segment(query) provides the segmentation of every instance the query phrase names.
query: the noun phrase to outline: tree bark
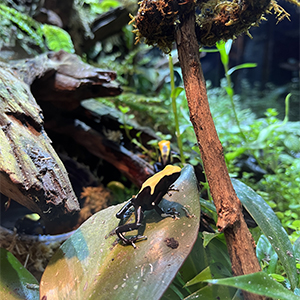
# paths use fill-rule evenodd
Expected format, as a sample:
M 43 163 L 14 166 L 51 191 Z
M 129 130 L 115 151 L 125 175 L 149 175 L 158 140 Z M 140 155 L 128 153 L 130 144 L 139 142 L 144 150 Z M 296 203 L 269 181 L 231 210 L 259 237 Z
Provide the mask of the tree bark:
M 0 189 L 1 193 L 25 206 L 29 209 L 37 213 L 44 219 L 47 224 L 65 214 L 74 212 L 79 210 L 79 204 L 70 184 L 66 170 L 51 145 L 51 142 L 46 133 L 43 127 L 43 116 L 40 108 L 36 103 L 27 85 L 16 77 L 14 73 L 2 66 L 0 69 L 0 137 Z
M 182 20 L 176 32 L 176 40 L 179 59 L 181 66 L 188 104 L 190 112 L 190 118 L 194 128 L 211 194 L 213 198 L 218 214 L 218 219 L 217 226 L 220 232 L 224 232 L 231 261 L 234 275 L 242 275 L 257 272 L 261 270 L 255 254 L 254 243 L 253 239 L 247 227 L 242 214 L 240 201 L 237 197 L 232 185 L 225 162 L 223 153 L 223 149 L 218 137 L 210 111 L 207 97 L 206 88 L 199 57 L 199 48 L 195 32 L 195 13 L 193 11 Z M 263 297 L 244 292 L 245 299 L 263 299 Z

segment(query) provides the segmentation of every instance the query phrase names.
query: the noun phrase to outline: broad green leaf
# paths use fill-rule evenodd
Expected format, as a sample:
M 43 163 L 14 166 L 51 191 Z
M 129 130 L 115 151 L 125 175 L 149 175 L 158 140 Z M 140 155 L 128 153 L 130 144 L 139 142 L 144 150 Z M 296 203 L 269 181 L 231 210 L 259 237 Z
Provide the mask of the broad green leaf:
M 224 244 L 226 243 L 221 241 L 221 237 L 220 236 L 213 238 L 206 247 L 206 253 L 209 258 L 209 261 L 212 261 L 221 263 L 227 270 L 231 270 L 231 264 L 226 244 Z M 230 276 L 230 272 L 228 272 L 227 276 Z M 224 236 L 223 234 L 223 238 L 224 240 Z
M 227 73 L 227 75 L 230 75 L 237 70 L 248 68 L 253 68 L 257 66 L 257 64 L 255 63 L 245 63 L 238 65 L 229 69 Z
M 288 278 L 291 284 L 293 290 L 297 287 L 298 279 L 295 258 L 293 255 L 293 249 L 291 243 L 287 234 L 276 215 L 269 205 L 263 200 L 263 198 L 256 193 L 249 187 L 243 183 L 235 179 L 232 179 L 233 185 L 238 197 L 244 206 L 252 217 L 256 222 L 276 252 L 286 272 Z
M 203 242 L 201 233 L 199 233 L 196 243 L 195 243 L 191 253 L 190 254 L 179 271 L 180 275 L 184 282 L 181 286 L 185 286 L 185 283 L 189 281 L 199 274 L 201 271 L 207 267 L 207 259 L 204 247 L 203 246 Z M 199 284 L 201 285 L 195 285 L 191 288 L 188 289 L 193 292 L 197 290 L 203 286 L 203 284 Z
M 0 299 L 11 300 L 19 299 L 26 300 L 39 300 L 39 287 L 38 282 L 32 274 L 26 269 L 22 265 L 14 256 L 14 255 L 5 249 L 1 248 L 0 251 Z
M 234 288 L 224 286 L 208 285 L 203 288 L 195 292 L 189 296 L 183 299 L 186 300 L 194 300 L 192 299 L 199 300 L 209 300 L 213 299 L 224 300 L 232 300 L 236 292 L 236 289 Z
M 137 249 L 119 244 L 114 245 L 116 240 L 116 236 L 110 236 L 106 238 L 113 229 L 120 224 L 115 215 L 124 204 L 110 207 L 97 213 L 90 218 L 62 245 L 57 253 L 53 256 L 42 277 L 40 291 L 41 297 L 46 296 L 50 299 L 159 299 L 167 288 L 192 249 L 198 235 L 200 216 L 200 208 L 197 181 L 191 166 L 187 165 L 183 169 L 179 178 L 175 183 L 174 187 L 180 191 L 174 191 L 171 196 L 166 195 L 159 205 L 164 209 L 174 208 L 182 214 L 179 219 L 166 218 L 162 219 L 154 210 L 146 212 L 142 227 L 144 231 L 139 233 L 148 236 L 147 240 L 136 242 Z M 167 238 L 173 238 L 179 243 L 177 248 L 173 249 L 165 243 Z M 185 205 L 192 217 L 188 218 L 182 208 Z M 134 235 L 135 231 L 127 234 Z
M 205 280 L 207 282 L 213 284 L 228 286 L 237 288 L 256 294 L 262 295 L 276 299 L 287 300 L 300 300 L 300 297 L 297 296 L 292 292 L 274 280 L 268 275 L 264 272 L 260 272 L 251 274 L 233 277 L 223 279 L 219 279 Z

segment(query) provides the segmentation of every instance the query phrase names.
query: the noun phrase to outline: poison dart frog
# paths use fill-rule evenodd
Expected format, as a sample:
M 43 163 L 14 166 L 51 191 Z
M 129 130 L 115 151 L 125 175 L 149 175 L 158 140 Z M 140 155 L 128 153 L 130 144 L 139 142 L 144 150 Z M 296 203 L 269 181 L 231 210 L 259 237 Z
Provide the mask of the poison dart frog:
M 127 211 L 132 207 L 134 207 L 135 213 L 135 223 L 121 225 L 116 228 L 115 232 L 122 241 L 128 245 L 132 245 L 135 249 L 136 247 L 134 243 L 135 242 L 140 239 L 146 239 L 146 236 L 142 236 L 138 235 L 130 238 L 127 238 L 122 234 L 129 231 L 136 230 L 141 226 L 144 215 L 144 211 L 149 210 L 155 209 L 161 217 L 174 217 L 179 213 L 175 212 L 164 212 L 158 205 L 162 199 L 165 194 L 170 191 L 179 191 L 174 188 L 174 183 L 178 178 L 180 176 L 181 168 L 177 166 L 167 165 L 163 170 L 155 174 L 144 182 L 138 194 L 130 199 L 121 209 L 116 215 L 117 218 L 122 219 Z

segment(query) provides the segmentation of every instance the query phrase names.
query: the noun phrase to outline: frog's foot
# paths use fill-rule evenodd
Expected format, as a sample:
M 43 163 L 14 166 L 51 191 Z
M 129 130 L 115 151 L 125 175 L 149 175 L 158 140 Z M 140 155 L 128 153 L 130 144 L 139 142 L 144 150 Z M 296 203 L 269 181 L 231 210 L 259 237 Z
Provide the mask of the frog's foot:
M 179 218 L 180 214 L 180 213 L 173 208 L 169 208 L 167 211 L 161 214 L 161 217 L 165 218 L 166 217 L 171 217 L 177 219 Z
M 136 248 L 135 242 L 137 241 L 146 240 L 147 238 L 147 236 L 138 235 L 136 236 L 132 236 L 134 237 L 122 239 L 122 242 L 126 245 L 132 245 L 134 248 L 135 250 Z

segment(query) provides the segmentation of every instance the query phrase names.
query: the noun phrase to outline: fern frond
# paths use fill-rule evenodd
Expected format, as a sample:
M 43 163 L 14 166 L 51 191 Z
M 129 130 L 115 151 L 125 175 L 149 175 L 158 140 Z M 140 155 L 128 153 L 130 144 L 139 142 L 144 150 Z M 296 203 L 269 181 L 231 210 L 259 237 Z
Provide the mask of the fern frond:
M 75 52 L 73 43 L 69 34 L 64 30 L 58 27 L 50 25 L 42 25 L 42 27 L 41 28 L 44 34 L 48 48 L 53 51 L 56 51 L 63 50 L 70 53 L 74 53 Z
M 21 13 L 14 9 L 1 4 L 0 7 L 0 15 L 16 25 L 16 26 L 28 35 L 43 51 L 47 51 L 47 50 L 44 43 L 43 37 L 43 33 L 41 29 L 40 24 L 27 15 Z

